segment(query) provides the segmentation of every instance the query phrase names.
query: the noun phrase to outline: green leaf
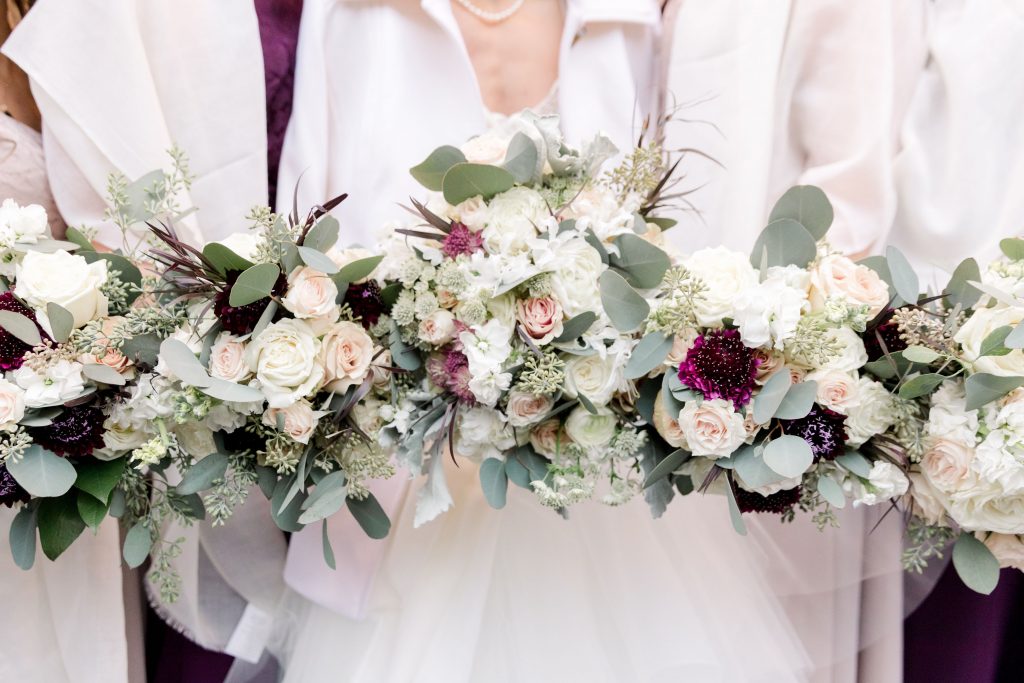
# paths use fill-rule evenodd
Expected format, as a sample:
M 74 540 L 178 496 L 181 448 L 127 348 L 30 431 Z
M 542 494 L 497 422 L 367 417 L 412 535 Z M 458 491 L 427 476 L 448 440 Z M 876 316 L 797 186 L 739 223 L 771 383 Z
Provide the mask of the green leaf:
M 754 400 L 753 407 L 753 417 L 755 422 L 762 425 L 768 423 L 770 419 L 776 415 L 791 386 L 792 378 L 790 372 L 776 372 L 767 380 Z
M 864 479 L 868 479 L 872 465 L 871 461 L 855 450 L 847 450 L 844 454 L 837 457 L 836 462 L 854 475 Z
M 81 231 L 76 228 L 68 226 L 66 230 L 65 239 L 79 246 L 78 254 L 80 254 L 86 251 L 95 251 L 95 248 L 90 241 Z
M 148 556 L 153 544 L 153 539 L 150 529 L 140 520 L 128 531 L 125 537 L 122 554 L 125 563 L 131 568 L 135 568 L 141 565 Z
M 509 172 L 518 183 L 525 184 L 539 176 L 541 170 L 539 160 L 537 146 L 530 137 L 518 131 L 511 140 L 502 167 Z
M 41 546 L 45 556 L 51 560 L 55 560 L 73 543 L 86 527 L 78 511 L 75 495 L 67 495 L 57 498 L 46 498 L 40 501 L 37 519 Z
M 514 456 L 509 456 L 505 463 L 505 472 L 508 480 L 522 488 L 530 489 L 531 479 L 530 472 L 522 462 Z
M 215 452 L 195 461 L 193 465 L 184 472 L 181 482 L 174 488 L 177 493 L 184 496 L 203 491 L 213 486 L 214 482 L 224 478 L 229 464 L 229 456 L 223 453 Z
M 370 276 L 378 265 L 383 259 L 384 255 L 377 255 L 354 261 L 342 267 L 334 277 L 336 283 L 340 282 L 351 283 L 360 281 Z
M 737 502 L 731 485 L 725 486 L 730 517 L 734 530 L 739 534 L 744 536 L 748 533 Z
M 644 337 L 637 345 L 633 351 L 625 367 L 625 378 L 634 379 L 642 377 L 661 365 L 672 349 L 675 337 L 667 335 L 662 332 L 652 332 Z
M 466 161 L 465 157 L 459 149 L 452 146 L 443 146 L 434 150 L 424 161 L 410 169 L 412 177 L 428 190 L 437 191 L 442 191 L 444 177 L 451 167 Z
M 237 254 L 225 245 L 217 242 L 211 242 L 203 248 L 202 253 L 211 263 L 219 273 L 223 275 L 230 271 L 244 271 L 252 267 L 253 263 Z
M 313 248 L 305 246 L 297 246 L 298 252 L 303 262 L 311 268 L 327 275 L 335 275 L 339 270 L 336 264 L 324 253 Z
M 1002 326 L 992 331 L 982 342 L 979 356 L 1000 356 L 1007 355 L 1012 350 L 1005 346 L 1005 341 L 1013 329 L 1009 326 Z
M 624 234 L 617 237 L 614 241 L 619 251 L 619 255 L 610 255 L 609 260 L 610 264 L 624 272 L 627 282 L 631 285 L 640 289 L 652 289 L 660 285 L 670 265 L 670 261 L 666 252 L 642 238 L 632 234 Z
M 71 462 L 36 444 L 31 444 L 21 459 L 7 462 L 8 471 L 21 486 L 32 495 L 41 498 L 53 498 L 64 495 L 74 484 L 77 474 Z
M 306 494 L 298 489 L 298 485 L 294 476 L 279 479 L 271 500 L 271 516 L 275 523 L 281 530 L 294 533 L 302 529 L 303 525 L 297 522 L 302 512 L 302 506 L 306 498 Z M 294 487 L 295 492 L 291 493 Z
M 676 219 L 647 216 L 644 221 L 657 225 L 662 231 L 668 230 L 675 226 L 678 222 Z
M 942 375 L 934 373 L 930 373 L 917 376 L 902 384 L 899 389 L 898 393 L 901 398 L 910 399 L 921 397 L 932 392 L 945 381 L 946 377 Z
M 197 387 L 205 387 L 212 383 L 213 379 L 199 361 L 194 352 L 185 344 L 179 340 L 168 338 L 163 341 L 160 346 L 160 357 L 170 371 L 180 379 L 184 384 Z
M 119 482 L 127 464 L 127 457 L 123 457 L 108 461 L 102 461 L 94 459 L 84 460 L 78 464 L 74 487 L 89 494 L 101 502 L 106 503 L 110 498 L 111 493 Z
M 250 403 L 264 400 L 265 398 L 261 391 L 257 388 L 212 377 L 207 386 L 201 387 L 201 391 L 207 395 L 223 401 L 237 403 Z
M 487 200 L 514 187 L 515 180 L 511 173 L 499 167 L 490 165 L 470 163 L 457 163 L 445 173 L 442 183 L 442 190 L 445 200 L 453 206 L 476 196 L 481 196 Z
M 599 289 L 603 306 L 606 313 L 616 328 L 623 332 L 629 332 L 635 330 L 646 318 L 650 310 L 648 303 L 617 273 L 611 270 L 607 270 L 599 277 Z
M 1007 238 L 1000 241 L 999 245 L 1001 250 L 1009 259 L 1017 261 L 1024 260 L 1024 239 L 1016 238 Z
M 825 236 L 834 219 L 834 210 L 825 193 L 819 187 L 806 185 L 792 187 L 784 193 L 772 210 L 768 221 L 772 222 L 783 219 L 791 219 L 801 224 L 815 239 L 820 240 Z
M 765 463 L 775 472 L 786 478 L 791 478 L 803 475 L 813 463 L 813 453 L 810 446 L 803 438 L 792 435 L 783 435 L 771 441 L 765 446 L 763 456 Z
M 598 411 L 594 405 L 586 396 L 581 393 L 577 394 L 577 399 L 582 407 L 588 412 L 593 415 L 597 415 Z
M 846 503 L 846 497 L 840 484 L 830 476 L 822 476 L 818 478 L 817 489 L 823 498 L 833 507 L 841 509 L 845 507 Z
M 340 226 L 338 221 L 333 216 L 325 215 L 310 229 L 303 241 L 303 246 L 325 253 L 329 250 L 337 243 L 340 232 Z
M 910 346 L 901 352 L 903 357 L 907 360 L 916 363 L 929 364 L 941 357 L 938 353 L 929 348 L 922 346 Z
M 250 304 L 270 296 L 281 272 L 277 265 L 272 263 L 263 263 L 250 267 L 241 273 L 231 288 L 229 298 L 229 306 L 238 307 Z
M 24 315 L 13 311 L 0 310 L 0 327 L 2 327 L 9 333 L 30 346 L 34 347 L 40 345 L 42 341 L 40 334 L 35 322 L 34 322 Z
M 1024 324 L 1018 324 L 1009 334 L 1004 341 L 1007 348 L 1012 349 L 1020 349 L 1024 348 Z
M 584 235 L 584 239 L 599 255 L 603 264 L 607 265 L 609 262 L 609 255 L 604 245 L 600 239 L 592 229 L 587 229 Z
M 916 303 L 920 294 L 918 276 L 902 252 L 895 247 L 889 246 L 886 251 L 886 258 L 892 279 L 893 289 L 900 298 L 909 303 Z
M 765 486 L 782 481 L 785 478 L 773 470 L 765 463 L 757 448 L 748 445 L 740 448 L 732 457 L 735 471 L 747 487 L 754 488 Z
M 978 264 L 974 258 L 967 258 L 958 265 L 945 289 L 947 303 L 952 308 L 958 305 L 964 310 L 973 307 L 981 297 L 981 292 L 969 282 L 981 282 L 981 274 Z
M 678 449 L 670 453 L 653 468 L 644 481 L 643 488 L 647 488 L 671 474 L 681 466 L 691 456 L 688 452 L 681 449 Z
M 586 311 L 566 321 L 563 325 L 563 332 L 552 341 L 555 343 L 564 343 L 576 340 L 586 332 L 597 319 L 597 315 L 590 311 Z
M 984 373 L 977 373 L 968 377 L 965 382 L 966 398 L 966 411 L 979 409 L 987 404 L 997 400 L 1024 384 L 1024 377 L 1005 377 Z
M 150 366 L 156 365 L 160 348 L 161 340 L 156 334 L 145 334 L 126 339 L 121 350 L 123 354 L 134 362 Z
M 417 349 L 411 346 L 404 341 L 396 324 L 392 320 L 390 335 L 389 337 L 390 341 L 389 345 L 392 356 L 392 361 L 401 369 L 411 372 L 417 370 L 421 365 L 421 358 Z
M 95 363 L 83 365 L 82 374 L 86 377 L 96 382 L 113 386 L 124 386 L 127 380 L 118 372 L 113 368 L 107 365 Z
M 324 477 L 316 486 L 303 505 L 304 512 L 298 519 L 299 524 L 309 524 L 331 516 L 345 505 L 345 500 L 348 493 L 346 486 L 346 477 L 343 471 L 335 471 Z
M 50 329 L 53 335 L 54 341 L 61 344 L 66 342 L 74 328 L 74 320 L 73 315 L 61 306 L 53 302 L 49 302 L 46 307 L 49 324 Z
M 952 553 L 952 560 L 957 573 L 966 586 L 976 592 L 987 595 L 991 594 L 998 584 L 1000 571 L 999 562 L 984 543 L 980 541 L 970 532 L 963 531 L 955 542 Z
M 108 508 L 107 504 L 84 492 L 79 491 L 76 498 L 76 503 L 80 516 L 87 526 L 93 529 L 97 528 L 106 516 Z
M 334 553 L 331 544 L 327 528 L 327 520 L 323 519 L 321 524 L 322 532 L 322 546 L 325 563 L 334 571 L 336 568 L 336 562 Z
M 390 531 L 391 523 L 383 509 L 371 492 L 365 499 L 348 498 L 347 502 L 349 509 L 360 526 L 369 537 L 375 539 L 384 539 Z
M 108 513 L 112 517 L 119 519 L 123 517 L 126 510 L 126 500 L 124 491 L 118 489 L 114 489 L 111 494 L 109 504 Z
M 503 509 L 506 503 L 508 479 L 504 463 L 496 458 L 486 458 L 481 464 L 479 470 L 480 481 L 485 498 L 490 506 L 495 509 Z
M 793 265 L 804 267 L 817 256 L 817 241 L 802 224 L 788 217 L 769 223 L 761 233 L 751 253 L 751 263 L 756 268 L 760 267 L 763 259 L 767 267 Z
M 34 564 L 36 548 L 37 512 L 35 505 L 28 505 L 19 510 L 12 521 L 9 532 L 9 542 L 13 559 L 18 567 L 24 570 L 30 569 Z
M 179 495 L 173 489 L 168 492 L 167 499 L 172 509 L 189 519 L 196 520 L 204 520 L 206 512 L 203 500 L 199 494 Z
M 790 386 L 779 406 L 774 417 L 781 419 L 800 419 L 807 416 L 812 408 L 816 398 L 817 384 L 813 379 Z

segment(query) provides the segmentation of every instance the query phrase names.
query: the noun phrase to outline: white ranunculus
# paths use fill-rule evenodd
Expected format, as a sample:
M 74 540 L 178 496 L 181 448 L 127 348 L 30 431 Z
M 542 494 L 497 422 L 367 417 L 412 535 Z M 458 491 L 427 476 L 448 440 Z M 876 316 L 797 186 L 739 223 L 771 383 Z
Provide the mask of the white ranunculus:
M 806 291 L 790 286 L 783 277 L 774 278 L 770 277 L 763 282 L 744 289 L 733 301 L 733 322 L 740 329 L 741 338 L 745 346 L 752 348 L 768 346 L 781 350 L 787 340 L 793 337 L 807 302 Z
M 123 423 L 109 418 L 104 423 L 103 439 L 105 448 L 116 453 L 130 451 L 140 447 L 150 439 L 150 435 L 146 430 L 138 428 L 129 421 Z
M 618 423 L 618 419 L 612 411 L 604 407 L 596 407 L 597 414 L 592 414 L 581 406 L 577 406 L 570 414 L 566 421 L 565 426 L 566 433 L 576 444 L 585 449 L 596 449 L 607 445 L 615 435 Z
M 999 562 L 1000 567 L 1011 568 L 1024 571 L 1024 543 L 1019 535 L 992 533 L 993 534 L 976 533 L 977 537 L 982 540 Z
M 868 358 L 863 341 L 853 330 L 847 327 L 828 329 L 827 336 L 838 344 L 841 352 L 829 361 L 822 369 L 850 372 L 857 370 L 867 364 Z
M 265 411 L 262 417 L 262 423 L 277 430 L 279 419 L 283 428 L 282 431 L 298 443 L 307 444 L 316 429 L 319 418 L 328 413 L 320 411 L 315 411 L 310 403 L 305 400 L 301 400 L 282 408 L 270 408 Z
M 474 232 L 479 232 L 485 227 L 488 214 L 487 204 L 480 195 L 465 200 L 453 208 L 449 212 L 448 217 L 461 223 Z
M 817 386 L 816 402 L 832 410 L 845 415 L 849 415 L 851 409 L 859 406 L 860 402 L 859 382 L 856 374 L 831 370 L 825 370 L 809 373 L 806 378 L 807 381 L 815 381 Z
M 305 322 L 295 319 L 285 319 L 269 325 L 256 337 L 251 340 L 246 350 L 246 361 L 268 401 L 270 407 L 283 408 L 314 393 L 324 377 L 324 368 L 318 356 L 321 349 L 320 341 L 316 339 L 310 327 Z
M 239 256 L 251 262 L 255 259 L 260 242 L 260 238 L 252 231 L 245 232 L 236 232 L 232 233 L 226 237 L 216 242 L 226 247 Z
M 42 375 L 25 365 L 10 374 L 18 386 L 24 390 L 25 405 L 30 408 L 58 405 L 81 395 L 84 390 L 84 380 L 80 363 L 60 359 L 57 363 L 46 366 Z
M 15 429 L 18 423 L 25 415 L 26 399 L 24 389 L 5 379 L 0 378 L 0 431 L 11 431 Z
M 554 401 L 550 396 L 534 394 L 518 390 L 510 392 L 505 410 L 510 425 L 514 427 L 527 427 L 540 421 L 554 406 Z
M 470 390 L 478 402 L 492 408 L 510 386 L 512 377 L 511 373 L 489 370 L 483 373 L 472 376 L 468 384 Z
M 595 312 L 603 310 L 598 285 L 598 279 L 606 267 L 597 251 L 582 238 L 575 238 L 561 244 L 556 263 L 551 273 L 552 294 L 559 300 L 566 315 L 570 318 L 588 311 Z
M 515 445 L 513 431 L 508 426 L 503 415 L 494 409 L 481 406 L 477 406 L 464 410 L 459 410 L 455 440 L 455 450 L 458 455 L 478 460 L 491 457 L 498 458 L 503 457 L 503 452 Z
M 319 359 L 324 371 L 323 381 L 326 389 L 341 394 L 351 386 L 361 384 L 372 371 L 371 366 L 375 351 L 373 340 L 361 325 L 348 321 L 340 321 L 331 326 L 323 337 L 321 342 Z
M 849 405 L 845 425 L 848 438 L 847 445 L 853 447 L 860 446 L 872 437 L 884 432 L 894 424 L 895 416 L 893 398 L 883 385 L 865 376 L 860 378 L 857 385 L 858 400 L 856 405 Z
M 874 505 L 893 499 L 901 497 L 906 493 L 909 487 L 909 481 L 904 473 L 895 465 L 885 460 L 877 460 L 872 466 L 869 473 L 867 486 L 861 485 L 861 490 L 855 501 L 855 504 Z
M 721 325 L 724 318 L 730 318 L 734 315 L 733 304 L 739 293 L 759 283 L 758 272 L 751 266 L 748 256 L 721 246 L 697 251 L 684 261 L 683 265 L 706 285 L 707 290 L 696 306 L 697 321 L 703 326 L 716 327 Z
M 227 332 L 220 332 L 210 350 L 209 369 L 211 376 L 233 382 L 242 382 L 250 377 L 251 373 L 245 359 L 245 344 L 233 335 Z
M 931 486 L 945 494 L 968 489 L 974 485 L 975 477 L 971 467 L 975 449 L 961 442 L 942 438 L 929 440 L 928 448 L 921 458 L 921 469 L 923 475 Z
M 107 261 L 98 260 L 90 264 L 83 257 L 62 251 L 52 253 L 28 252 L 17 267 L 14 293 L 34 309 L 42 324 L 46 319 L 46 308 L 48 303 L 56 303 L 72 314 L 76 328 L 107 314 L 108 301 L 101 289 L 107 278 Z
M 690 401 L 685 404 L 679 416 L 679 424 L 691 451 L 695 455 L 715 459 L 729 456 L 745 442 L 746 434 L 743 415 L 735 411 L 732 402 L 721 398 L 708 401 Z
M 0 231 L 4 232 L 10 239 L 11 243 L 34 244 L 42 237 L 46 235 L 48 224 L 47 214 L 42 206 L 35 204 L 20 206 L 12 199 L 5 199 L 0 207 Z
M 976 309 L 956 334 L 954 339 L 962 345 L 964 358 L 973 363 L 975 371 L 1006 377 L 1024 376 L 1024 351 L 1016 349 L 1005 355 L 995 355 L 981 356 L 981 350 L 984 340 L 995 330 L 1004 326 L 1014 327 L 1024 319 L 1024 310 L 1001 306 Z
M 305 319 L 315 319 L 333 315 L 336 317 L 338 309 L 336 302 L 338 291 L 334 281 L 324 273 L 304 265 L 293 271 L 288 277 L 288 284 L 286 293 L 282 300 L 283 307 L 298 318 Z
M 821 258 L 811 271 L 811 285 L 810 300 L 815 311 L 822 310 L 827 299 L 837 298 L 854 305 L 867 305 L 869 317 L 875 316 L 888 304 L 890 297 L 888 286 L 874 271 L 866 266 L 857 264 L 842 254 L 833 254 Z
M 513 255 L 525 252 L 528 248 L 529 241 L 538 234 L 538 228 L 550 214 L 550 210 L 541 195 L 534 190 L 523 187 L 515 187 L 492 198 L 488 206 L 486 226 L 481 233 L 486 250 L 492 254 Z
M 587 356 L 573 356 L 567 362 L 565 368 L 565 394 L 570 398 L 575 398 L 581 394 L 595 405 L 607 404 L 624 381 L 624 368 L 616 356 L 610 355 L 604 358 L 597 354 Z

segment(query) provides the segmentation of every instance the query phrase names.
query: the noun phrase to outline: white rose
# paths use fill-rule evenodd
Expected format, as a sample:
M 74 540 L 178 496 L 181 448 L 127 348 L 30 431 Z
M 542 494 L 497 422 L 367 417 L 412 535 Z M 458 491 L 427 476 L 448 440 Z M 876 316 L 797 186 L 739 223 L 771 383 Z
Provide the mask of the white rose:
M 525 427 L 539 422 L 554 407 L 554 400 L 549 396 L 534 394 L 517 390 L 510 392 L 505 410 L 510 425 L 514 427 Z
M 960 442 L 944 439 L 932 439 L 921 460 L 922 473 L 929 483 L 939 491 L 948 493 L 968 488 L 973 485 L 974 476 L 970 470 L 974 455 L 974 449 Z
M 25 394 L 25 405 L 30 408 L 34 408 L 58 405 L 81 395 L 84 390 L 84 380 L 80 363 L 61 360 L 54 364 L 47 366 L 41 376 L 25 364 L 10 375 Z
M 321 318 L 335 314 L 338 309 L 336 302 L 338 291 L 334 282 L 328 275 L 307 266 L 303 266 L 293 271 L 288 278 L 288 286 L 286 294 L 282 299 L 283 306 L 297 317 L 304 319 Z
M 510 141 L 508 137 L 491 132 L 472 138 L 462 145 L 461 150 L 467 162 L 472 163 L 492 165 L 501 165 L 505 158 Z
M 36 243 L 40 237 L 46 236 L 48 221 L 46 211 L 42 206 L 35 204 L 20 206 L 12 199 L 5 199 L 0 207 L 0 226 L 5 226 L 15 243 Z
M 811 271 L 811 287 L 810 300 L 815 311 L 822 310 L 827 299 L 838 298 L 854 305 L 868 305 L 868 317 L 873 317 L 888 304 L 890 297 L 888 286 L 872 269 L 855 263 L 847 257 L 839 254 L 834 254 L 821 258 Z
M 714 248 L 702 249 L 693 254 L 682 263 L 695 277 L 700 279 L 707 287 L 707 291 L 696 307 L 698 322 L 703 326 L 716 327 L 721 325 L 724 318 L 731 318 L 733 314 L 733 302 L 740 293 L 759 282 L 758 272 L 751 266 L 749 258 L 745 255 L 720 246 Z
M 618 419 L 612 411 L 604 407 L 596 408 L 598 414 L 592 414 L 581 406 L 577 406 L 570 414 L 565 424 L 565 431 L 572 440 L 581 447 L 587 449 L 595 449 L 607 445 L 615 435 L 618 423 Z
M 666 443 L 675 448 L 687 448 L 686 439 L 677 419 L 670 414 L 665 402 L 663 391 L 659 391 L 655 399 L 653 414 L 653 425 L 658 433 Z
M 222 239 L 217 241 L 217 243 L 223 245 L 242 258 L 252 262 L 255 258 L 260 242 L 260 238 L 252 231 L 245 232 L 235 232 Z
M 228 332 L 221 332 L 216 339 L 210 350 L 209 367 L 210 373 L 213 377 L 233 382 L 241 382 L 249 378 L 251 374 L 245 359 L 245 352 L 246 344 Z
M 867 362 L 868 358 L 863 341 L 852 329 L 845 327 L 829 329 L 826 334 L 828 338 L 836 343 L 839 347 L 840 351 L 838 355 L 830 359 L 828 363 L 822 368 L 817 368 L 847 372 L 852 372 L 864 366 Z
M 1014 327 L 1024 319 L 1024 311 L 1014 308 L 999 306 L 992 308 L 977 308 L 955 335 L 955 340 L 962 345 L 965 359 L 973 363 L 975 371 L 1006 377 L 1024 376 L 1024 351 L 1016 349 L 1005 355 L 980 356 L 983 341 L 995 330 L 1004 326 Z
M 323 382 L 328 390 L 339 393 L 346 391 L 350 386 L 361 384 L 372 371 L 370 366 L 374 356 L 374 342 L 361 325 L 347 321 L 341 321 L 331 326 L 323 338 L 320 349 L 320 360 L 324 373 Z
M 121 452 L 130 451 L 140 447 L 148 441 L 150 436 L 145 430 L 136 428 L 129 422 L 123 423 L 109 419 L 104 422 L 103 440 L 105 449 L 115 452 Z
M 977 533 L 977 537 L 982 540 L 999 562 L 1000 567 L 1011 568 L 1024 571 L 1024 543 L 1019 535 L 993 533 L 989 534 Z
M 461 456 L 480 460 L 491 457 L 502 458 L 505 451 L 515 445 L 514 433 L 508 428 L 504 416 L 499 412 L 491 408 L 480 406 L 476 406 L 467 410 L 460 410 L 458 414 L 455 444 L 456 452 Z
M 90 264 L 82 257 L 62 251 L 52 253 L 28 252 L 17 267 L 14 293 L 36 310 L 41 323 L 45 326 L 47 303 L 58 304 L 72 314 L 75 328 L 80 327 L 94 319 L 106 316 L 108 301 L 101 289 L 107 278 L 107 261 L 98 260 Z
M 932 486 L 922 473 L 910 473 L 909 478 L 910 482 L 909 500 L 912 513 L 927 524 L 935 526 L 946 525 L 946 511 L 944 502 L 945 496 Z
M 990 485 L 951 495 L 950 500 L 950 514 L 962 528 L 972 531 L 989 531 L 1006 534 L 1024 534 L 1024 495 L 1006 495 L 998 486 Z
M 293 319 L 285 319 L 267 326 L 248 346 L 245 355 L 250 371 L 254 373 L 270 407 L 283 408 L 314 393 L 324 377 L 324 368 L 318 357 L 322 344 L 315 338 L 311 329 L 304 321 Z
M 806 291 L 788 285 L 782 277 L 776 278 L 770 277 L 763 282 L 747 288 L 736 297 L 733 303 L 733 322 L 740 330 L 742 341 L 747 347 L 754 348 L 770 345 L 776 349 L 782 349 L 785 341 L 793 337 L 807 302 Z
M 860 398 L 858 377 L 854 374 L 832 370 L 825 370 L 809 373 L 806 378 L 807 381 L 816 381 L 817 387 L 816 402 L 821 405 L 841 414 L 848 415 L 851 408 L 858 406 L 860 402 Z
M 552 264 L 551 277 L 552 294 L 558 299 L 567 317 L 573 317 L 587 311 L 603 311 L 597 283 L 601 274 L 606 268 L 598 252 L 582 238 L 575 238 L 567 241 L 560 246 L 556 262 Z
M 895 465 L 887 461 L 881 460 L 874 462 L 869 473 L 867 486 L 861 485 L 861 491 L 854 504 L 874 505 L 903 496 L 909 488 L 909 481 L 904 473 Z
M 454 338 L 457 328 L 455 322 L 455 316 L 450 311 L 439 309 L 432 313 L 419 324 L 418 331 L 419 340 L 437 347 L 447 344 Z
M 966 400 L 963 383 L 959 381 L 946 381 L 932 395 L 932 403 L 929 413 L 928 422 L 925 427 L 925 434 L 937 438 L 942 438 L 966 444 L 974 444 L 979 430 L 978 410 L 966 411 Z
M 861 377 L 857 384 L 857 402 L 848 406 L 845 425 L 848 438 L 847 445 L 851 447 L 860 446 L 872 437 L 884 432 L 894 424 L 895 416 L 893 398 L 883 385 L 867 377 Z
M 326 413 L 313 410 L 312 406 L 307 400 L 301 400 L 282 408 L 270 408 L 263 413 L 262 420 L 264 425 L 277 429 L 279 419 L 282 424 L 282 431 L 298 443 L 307 444 L 314 432 L 319 419 Z
M 751 486 L 744 481 L 738 472 L 734 472 L 735 479 L 738 486 L 743 489 L 767 497 L 784 490 L 790 490 L 797 487 L 802 483 L 803 477 L 799 476 L 787 479 L 776 481 L 758 486 Z
M 597 354 L 587 356 L 573 356 L 565 365 L 565 394 L 570 398 L 576 398 L 581 394 L 595 405 L 607 404 L 624 381 L 624 368 L 615 356 L 609 355 L 604 358 Z
M 18 423 L 25 415 L 26 402 L 24 389 L 5 379 L 0 378 L 0 431 L 11 431 L 15 429 Z
M 537 229 L 551 214 L 542 196 L 534 190 L 523 187 L 515 187 L 494 197 L 488 205 L 486 226 L 481 233 L 486 250 L 491 254 L 514 255 L 527 251 L 529 241 L 537 235 Z
M 731 455 L 746 440 L 746 432 L 743 415 L 735 411 L 731 402 L 722 399 L 701 402 L 691 401 L 685 404 L 679 416 L 679 425 L 693 454 L 714 459 Z

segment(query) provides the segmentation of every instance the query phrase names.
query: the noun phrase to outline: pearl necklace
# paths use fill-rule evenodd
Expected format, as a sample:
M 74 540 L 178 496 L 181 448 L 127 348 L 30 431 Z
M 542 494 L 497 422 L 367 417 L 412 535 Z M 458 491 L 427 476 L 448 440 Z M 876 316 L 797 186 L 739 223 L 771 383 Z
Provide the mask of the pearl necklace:
M 471 0 L 457 0 L 460 5 L 466 10 L 485 23 L 493 24 L 497 24 L 505 21 L 514 15 L 523 5 L 526 0 L 515 0 L 511 5 L 504 9 L 499 11 L 493 12 L 482 9 L 471 2 Z

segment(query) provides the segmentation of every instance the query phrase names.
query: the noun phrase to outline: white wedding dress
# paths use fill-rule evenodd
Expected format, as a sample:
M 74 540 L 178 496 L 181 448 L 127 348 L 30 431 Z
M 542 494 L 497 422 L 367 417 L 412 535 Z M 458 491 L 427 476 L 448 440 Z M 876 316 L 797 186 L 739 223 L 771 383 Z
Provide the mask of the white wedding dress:
M 413 528 L 416 487 L 396 478 L 376 491 L 394 521 L 390 537 L 381 543 L 367 539 L 342 512 L 327 525 L 339 570 L 328 570 L 322 557 L 319 524 L 292 536 L 286 580 L 295 593 L 282 610 L 280 653 L 286 683 L 359 682 L 736 681 L 805 681 L 811 664 L 763 576 L 768 554 L 732 530 L 724 498 L 695 496 L 673 502 L 662 519 L 654 520 L 642 498 L 616 509 L 589 502 L 573 509 L 568 522 L 542 506 L 529 491 L 511 489 L 505 510 L 492 510 L 482 496 L 476 464 L 461 460 L 461 468 L 445 462 L 454 507 L 421 528 Z M 284 150 L 279 203 L 287 206 L 298 178 L 301 207 L 347 191 L 352 196 L 335 212 L 349 241 L 372 245 L 375 227 L 403 215 L 394 203 L 422 192 L 404 172 L 439 144 L 460 142 L 495 122 L 486 113 L 448 1 L 355 3 L 306 0 L 300 41 L 295 108 Z M 637 121 L 653 99 L 653 47 L 659 14 L 656 2 L 569 1 L 558 88 L 552 96 L 570 139 L 578 140 L 603 128 L 624 148 L 634 143 Z

